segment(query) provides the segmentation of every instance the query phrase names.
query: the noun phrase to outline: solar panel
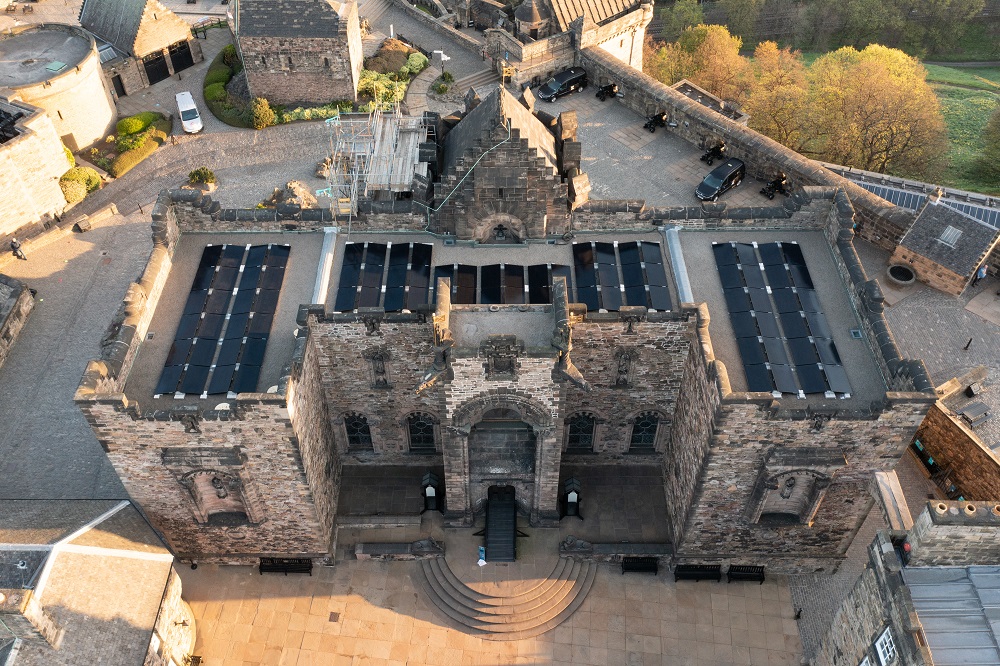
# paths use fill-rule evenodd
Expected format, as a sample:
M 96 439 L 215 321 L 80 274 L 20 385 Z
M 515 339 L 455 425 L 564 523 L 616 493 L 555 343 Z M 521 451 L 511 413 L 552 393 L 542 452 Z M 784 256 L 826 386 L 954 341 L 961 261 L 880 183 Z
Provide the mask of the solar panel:
M 663 265 L 663 260 L 660 245 L 659 243 L 647 241 L 642 241 L 640 245 L 642 252 L 642 258 L 644 263 L 648 265 L 651 264 Z
M 259 378 L 260 370 L 260 366 L 254 365 L 246 365 L 241 363 L 237 369 L 234 376 L 231 390 L 236 393 L 251 392 L 255 392 Z
M 207 389 L 207 394 L 215 394 L 228 393 L 230 389 L 235 372 L 235 365 L 219 365 L 213 370 Z
M 838 350 L 832 340 L 824 339 L 814 339 L 814 343 L 820 360 L 824 365 L 841 365 L 841 360 Z
M 262 272 L 262 266 L 244 266 L 242 271 L 240 280 L 238 284 L 241 289 L 249 289 L 253 290 L 260 283 L 260 279 Z M 279 270 L 268 271 L 268 275 L 274 274 L 278 274 Z M 283 270 L 279 273 L 283 276 Z M 279 285 L 280 283 L 280 275 L 279 277 Z
M 728 308 L 731 313 L 742 312 L 748 312 L 753 309 L 749 296 L 744 289 L 725 289 L 724 294 Z
M 751 244 L 743 243 L 737 243 L 735 247 L 741 265 L 756 265 L 760 262 L 757 257 L 755 248 Z
M 906 191 L 866 182 L 862 181 L 853 181 L 869 191 L 891 203 L 912 210 L 916 210 L 921 207 L 926 200 L 926 195 Z
M 622 283 L 626 288 L 631 287 L 644 287 L 646 284 L 645 276 L 641 264 L 636 263 L 624 264 L 621 266 L 622 276 Z M 735 267 L 728 267 L 728 269 L 735 270 Z M 733 285 L 737 287 L 742 285 Z
M 220 256 L 217 262 L 218 267 L 239 267 L 242 263 L 243 258 L 246 252 L 245 246 L 229 245 L 224 245 Z
M 194 337 L 201 322 L 201 314 L 186 314 L 181 317 L 178 328 L 175 334 L 175 339 L 188 339 Z
M 994 208 L 989 208 L 942 198 L 941 203 L 972 217 L 982 223 L 995 229 L 1000 229 L 1000 209 Z
M 253 308 L 255 313 L 264 313 L 273 314 L 276 310 L 280 294 L 280 290 L 267 289 L 259 291 L 255 300 Z
M 851 390 L 846 371 L 841 365 L 828 365 L 824 364 L 824 371 L 831 390 L 839 394 L 849 394 Z
M 658 286 L 650 284 L 649 289 L 650 307 L 659 311 L 667 311 L 671 310 L 672 305 L 669 288 L 665 286 Z
M 817 313 L 822 313 L 822 309 L 821 309 L 816 291 L 812 289 L 797 289 L 799 300 L 801 304 L 801 309 L 806 312 Z
M 385 257 L 387 249 L 386 245 L 378 243 L 366 243 L 365 255 L 360 278 L 361 289 L 357 303 L 357 307 L 379 307 L 381 298 L 381 289 L 385 264 Z
M 276 266 L 285 267 L 290 255 L 290 246 L 284 245 L 271 244 L 267 246 L 267 255 L 264 263 L 268 266 Z
M 827 389 L 826 379 L 818 364 L 813 363 L 806 365 L 796 365 L 796 373 L 798 377 L 799 383 L 803 392 L 808 394 L 817 393 L 824 393 Z
M 528 293 L 529 303 L 534 304 L 545 304 L 551 302 L 550 282 L 548 265 L 530 265 L 528 268 Z
M 785 338 L 803 338 L 808 337 L 809 333 L 805 320 L 800 312 L 790 312 L 788 313 L 782 313 L 778 315 Z
M 176 339 L 172 344 L 167 357 L 165 365 L 170 366 L 182 365 L 186 363 L 193 341 L 192 339 Z
M 344 250 L 341 273 L 334 307 L 335 311 L 346 312 L 354 310 L 357 296 L 357 288 L 359 283 L 364 249 L 363 244 L 349 243 L 344 246 Z
M 748 390 L 752 392 L 772 392 L 775 388 L 771 373 L 764 364 L 750 365 L 745 364 L 744 368 L 747 380 Z
M 800 311 L 800 307 L 799 300 L 794 292 L 790 289 L 773 289 L 772 294 L 778 313 L 796 312 Z
M 179 392 L 190 394 L 199 394 L 203 392 L 209 373 L 210 368 L 208 366 L 188 365 L 186 368 L 178 388 Z
M 223 336 L 225 340 L 238 339 L 244 337 L 250 318 L 248 313 L 242 314 L 233 314 L 230 317 Z
M 767 243 L 758 246 L 758 252 L 761 258 L 761 262 L 765 267 L 774 266 L 782 266 L 785 262 L 785 258 L 779 246 L 775 243 Z
M 758 265 L 742 265 L 742 273 L 747 287 L 758 289 L 763 289 L 766 285 L 765 278 Z
M 772 289 L 789 288 L 792 286 L 790 275 L 783 264 L 774 264 L 772 265 L 765 265 L 765 276 L 769 285 Z
M 799 389 L 791 366 L 780 364 L 769 364 L 769 368 L 773 377 L 776 390 L 782 393 L 797 393 Z
M 800 247 L 797 243 L 789 243 L 785 242 L 779 244 L 782 252 L 785 257 L 785 263 L 792 265 L 805 266 L 805 260 Z
M 807 311 L 805 313 L 811 335 L 815 338 L 832 338 L 832 333 L 825 316 L 822 313 Z
M 734 332 L 735 338 L 752 337 L 756 337 L 760 334 L 757 326 L 756 319 L 751 312 L 740 312 L 738 313 L 730 313 L 730 317 Z
M 235 365 L 239 359 L 239 355 L 242 348 L 242 339 L 225 339 L 220 347 L 219 354 L 217 360 L 217 365 Z
M 240 364 L 262 365 L 266 349 L 268 337 L 258 338 L 248 337 L 244 344 L 240 359 Z
M 788 339 L 787 344 L 793 364 L 797 366 L 802 365 L 818 363 L 820 359 L 815 345 L 811 339 L 803 337 L 803 338 Z
M 179 380 L 184 368 L 182 365 L 166 365 L 163 370 L 155 390 L 156 394 L 174 393 L 177 388 Z
M 219 314 L 223 315 L 227 313 L 229 309 L 229 301 L 233 294 L 232 291 L 213 290 L 209 293 L 207 301 L 204 307 L 204 311 L 213 314 Z
M 624 299 L 626 305 L 633 306 L 650 307 L 650 302 L 648 288 L 645 286 L 624 287 Z
M 789 271 L 794 287 L 813 289 L 814 286 L 809 273 L 805 266 L 795 265 L 789 265 Z
M 203 366 L 207 367 L 211 365 L 218 347 L 216 340 L 199 338 L 194 341 L 188 361 L 189 365 L 196 366 Z M 188 392 L 195 392 L 200 393 L 202 389 L 200 387 L 195 391 L 185 391 Z
M 740 262 L 734 246 L 730 243 L 713 243 L 712 249 L 718 266 L 731 265 L 735 265 Z
M 254 337 L 258 338 L 267 336 L 270 332 L 273 320 L 273 313 L 257 312 L 249 321 L 249 325 L 246 332 L 246 337 Z
M 197 331 L 197 337 L 201 338 L 218 340 L 222 332 L 225 321 L 225 315 L 205 314 L 202 319 Z
M 451 280 L 451 287 L 452 293 L 454 293 L 455 287 L 454 273 L 455 271 L 455 265 L 451 264 L 435 266 L 433 272 L 433 277 L 430 288 L 433 292 L 437 287 L 438 280 L 442 278 L 446 278 Z
M 504 266 L 504 303 L 509 304 L 522 304 L 525 302 L 524 279 L 524 267 L 519 265 L 508 264 Z
M 622 266 L 637 265 L 641 263 L 642 259 L 638 243 L 634 242 L 628 242 L 624 243 L 620 243 L 618 247 L 620 261 Z
M 609 311 L 616 311 L 620 309 L 622 302 L 622 296 L 618 274 L 616 251 L 615 244 L 598 242 L 595 247 L 598 274 L 601 287 L 600 291 L 602 308 Z
M 588 310 L 600 310 L 600 303 L 596 287 L 597 281 L 597 273 L 594 267 L 594 250 L 592 244 L 588 243 L 574 243 L 573 247 L 574 261 L 574 272 L 578 301 L 587 305 Z
M 217 290 L 224 290 L 231 291 L 235 288 L 237 280 L 239 276 L 239 269 L 232 267 L 221 267 L 216 271 L 215 278 L 212 283 L 212 289 Z
M 753 312 L 754 317 L 761 335 L 765 337 L 781 337 L 780 331 L 775 314 L 768 312 Z
M 420 305 L 428 304 L 428 295 L 430 287 L 431 263 L 433 245 L 424 243 L 413 243 L 411 261 L 407 271 L 407 283 L 408 289 L 406 297 L 406 309 L 414 310 Z
M 213 260 L 206 261 L 207 257 L 204 253 L 195 274 L 192 286 L 192 290 L 207 290 L 211 285 L 216 273 L 216 267 Z M 206 251 L 210 249 L 206 247 Z M 221 248 L 217 249 L 221 252 Z
M 208 290 L 192 290 L 189 294 L 183 310 L 184 315 L 196 314 L 200 315 L 204 310 L 208 295 Z
M 284 269 L 276 266 L 265 266 L 257 285 L 262 289 L 280 289 L 283 279 L 284 273 Z
M 483 304 L 501 304 L 503 301 L 501 278 L 502 271 L 500 264 L 481 266 L 481 284 L 480 299 Z
M 769 295 L 765 289 L 748 289 L 749 295 L 752 305 L 752 310 L 759 312 L 773 312 L 774 308 Z
M 772 364 L 788 364 L 788 358 L 783 341 L 779 338 L 770 338 L 764 337 L 762 340 L 766 355 L 767 361 Z
M 455 280 L 456 286 L 453 302 L 457 304 L 472 304 L 476 303 L 478 266 L 459 265 Z
M 263 245 L 252 246 L 247 253 L 245 263 L 246 267 L 253 267 L 258 268 L 262 266 L 268 253 L 268 246 Z M 360 265 L 361 261 L 361 252 L 363 249 L 363 245 L 357 244 L 357 264 Z
M 743 337 L 736 339 L 744 364 L 748 365 L 761 364 L 765 363 L 767 359 L 765 352 L 765 348 L 757 337 Z
M 572 296 L 574 292 L 574 285 L 572 271 L 569 266 L 557 264 L 553 264 L 551 267 L 551 275 L 553 280 L 557 277 L 564 277 L 566 281 L 568 293 L 571 301 L 573 301 Z
M 722 265 L 718 266 L 718 271 L 723 289 L 741 288 L 745 285 L 743 281 L 742 272 L 736 264 L 730 265 Z

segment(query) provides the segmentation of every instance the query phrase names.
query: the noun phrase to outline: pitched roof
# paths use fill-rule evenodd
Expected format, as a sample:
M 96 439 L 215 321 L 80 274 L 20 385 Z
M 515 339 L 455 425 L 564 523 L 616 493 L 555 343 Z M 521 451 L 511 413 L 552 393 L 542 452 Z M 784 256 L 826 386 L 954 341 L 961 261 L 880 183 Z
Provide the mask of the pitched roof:
M 569 30 L 569 25 L 573 20 L 585 15 L 598 24 L 622 14 L 639 6 L 640 2 L 636 0 L 545 0 L 553 6 L 551 14 L 555 17 L 561 31 Z
M 85 0 L 81 10 L 80 21 L 82 26 L 123 53 L 140 57 L 190 38 L 190 27 L 169 9 L 157 0 Z
M 525 0 L 515 11 L 515 18 L 523 22 L 531 24 L 537 24 L 547 19 L 552 15 L 548 13 L 548 8 L 541 4 L 540 0 Z
M 1000 231 L 984 224 L 974 218 L 929 198 L 900 242 L 901 246 L 933 261 L 961 276 L 969 276 L 979 267 L 985 256 L 1000 240 Z
M 556 145 L 554 136 L 531 112 L 503 88 L 499 87 L 458 123 L 448 134 L 445 140 L 444 166 L 446 171 L 452 169 L 466 151 L 472 149 L 481 143 L 487 143 L 489 134 L 498 128 L 506 128 L 509 119 L 512 136 L 515 131 L 519 137 L 527 141 L 529 146 L 537 152 L 538 156 L 543 157 L 551 168 L 557 169 Z
M 237 19 L 236 28 L 240 37 L 289 37 L 310 38 L 331 37 L 337 34 L 341 24 L 341 14 L 345 9 L 345 4 L 331 0 L 240 0 L 237 4 Z
M 54 500 L 7 500 L 0 503 L 0 544 L 51 545 L 70 535 L 79 528 L 118 504 L 117 500 L 82 500 L 76 501 Z

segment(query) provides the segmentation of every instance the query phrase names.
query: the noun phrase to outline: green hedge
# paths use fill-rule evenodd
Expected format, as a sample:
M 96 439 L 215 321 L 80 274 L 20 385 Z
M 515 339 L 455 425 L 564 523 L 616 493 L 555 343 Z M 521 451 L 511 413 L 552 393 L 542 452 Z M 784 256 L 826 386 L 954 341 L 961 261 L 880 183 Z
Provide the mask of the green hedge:
M 206 89 L 215 84 L 221 84 L 224 86 L 233 77 L 232 69 L 226 66 L 210 68 L 205 78 L 204 84 L 203 84 Z
M 216 118 L 230 126 L 245 128 L 252 128 L 248 110 L 245 105 L 229 96 L 225 89 L 225 84 L 237 73 L 242 70 L 242 66 L 234 47 L 231 49 L 223 48 L 212 62 L 207 73 L 203 87 L 203 95 L 205 103 L 209 110 Z M 227 66 L 227 56 L 232 66 Z M 225 79 L 221 78 L 221 74 L 226 74 Z
M 101 180 L 97 171 L 89 167 L 75 167 L 70 169 L 60 177 L 60 181 L 67 181 L 78 182 L 84 185 L 87 193 L 93 192 L 101 187 Z
M 228 96 L 223 83 L 213 83 L 215 84 L 207 85 L 204 89 L 204 95 L 206 102 L 218 102 L 223 100 Z
M 116 178 L 120 177 L 136 166 L 150 155 L 161 145 L 165 142 L 171 130 L 171 124 L 167 121 L 162 119 L 155 122 L 153 126 L 145 136 L 144 141 L 137 147 L 121 154 L 115 158 L 109 169 L 109 173 Z
M 143 127 L 141 119 L 133 116 L 124 118 L 118 121 L 116 129 L 118 135 L 131 135 L 142 131 Z

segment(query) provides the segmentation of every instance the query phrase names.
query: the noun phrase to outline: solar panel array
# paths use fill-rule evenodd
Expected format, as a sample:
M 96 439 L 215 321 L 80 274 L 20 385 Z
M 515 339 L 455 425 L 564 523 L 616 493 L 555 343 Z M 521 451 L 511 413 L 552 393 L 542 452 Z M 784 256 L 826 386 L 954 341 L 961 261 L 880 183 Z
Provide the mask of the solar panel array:
M 387 311 L 394 312 L 413 309 L 428 302 L 431 269 L 432 245 L 421 243 L 366 243 L 347 243 L 345 247 L 340 279 L 334 306 L 334 311 L 349 312 L 361 307 L 383 307 Z
M 797 243 L 760 243 L 713 243 L 713 250 L 731 320 L 743 362 L 749 391 L 799 395 L 822 393 L 828 396 L 850 397 L 850 386 L 825 315 L 822 310 L 801 250 Z
M 926 195 L 866 182 L 854 181 L 859 185 L 889 202 L 914 211 L 919 209 L 927 199 Z M 942 198 L 941 203 L 953 209 L 963 213 L 995 229 L 1000 229 L 1000 209 L 987 207 L 958 201 L 952 199 Z
M 189 394 L 231 394 L 256 391 L 260 371 L 290 252 L 290 246 L 270 244 L 261 246 L 239 245 L 207 246 L 204 250 L 171 347 L 155 391 L 156 396 L 172 393 L 178 396 Z
M 513 264 L 498 264 L 479 266 L 459 264 L 448 264 L 435 266 L 433 283 L 436 288 L 438 278 L 450 278 L 452 287 L 452 304 L 551 304 L 551 288 L 553 277 L 566 277 L 568 289 L 572 289 L 571 269 L 567 266 L 556 264 L 539 264 L 526 266 Z
M 600 242 L 588 241 L 573 243 L 574 273 L 577 290 L 576 302 L 585 303 L 589 311 L 618 311 L 622 305 L 641 306 L 658 310 L 671 310 L 671 302 L 665 268 L 658 242 Z

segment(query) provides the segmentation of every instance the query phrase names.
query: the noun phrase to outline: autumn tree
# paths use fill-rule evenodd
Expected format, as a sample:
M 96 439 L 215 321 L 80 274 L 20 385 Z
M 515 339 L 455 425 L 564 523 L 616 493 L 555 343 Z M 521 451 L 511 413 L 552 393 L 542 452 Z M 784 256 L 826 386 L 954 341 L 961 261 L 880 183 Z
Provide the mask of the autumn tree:
M 861 51 L 847 46 L 818 58 L 809 69 L 811 124 L 815 133 L 808 152 L 826 161 L 868 170 L 914 176 L 928 176 L 935 167 L 939 166 L 947 147 L 944 123 L 937 98 L 926 81 L 926 71 L 920 63 L 899 50 L 871 44 Z
M 678 41 L 680 48 L 691 56 L 693 72 L 687 78 L 716 96 L 724 100 L 743 102 L 748 92 L 751 78 L 750 64 L 739 52 L 743 40 L 730 34 L 726 26 L 714 25 L 699 25 L 685 30 Z
M 660 13 L 663 23 L 662 36 L 668 40 L 676 40 L 686 28 L 704 23 L 704 13 L 698 0 L 677 0 L 671 7 L 663 9 Z
M 750 115 L 750 127 L 799 152 L 803 152 L 811 142 L 814 128 L 810 118 L 809 91 L 805 67 L 800 54 L 787 48 L 781 49 L 772 41 L 758 43 L 753 56 L 753 76 L 748 99 L 742 109 Z
M 678 43 L 647 42 L 644 47 L 643 64 L 643 71 L 659 81 L 669 85 L 694 74 L 695 70 L 693 57 L 681 48 Z
M 765 2 L 761 0 L 719 0 L 727 15 L 726 25 L 731 33 L 743 39 L 750 39 L 756 34 L 756 26 Z

